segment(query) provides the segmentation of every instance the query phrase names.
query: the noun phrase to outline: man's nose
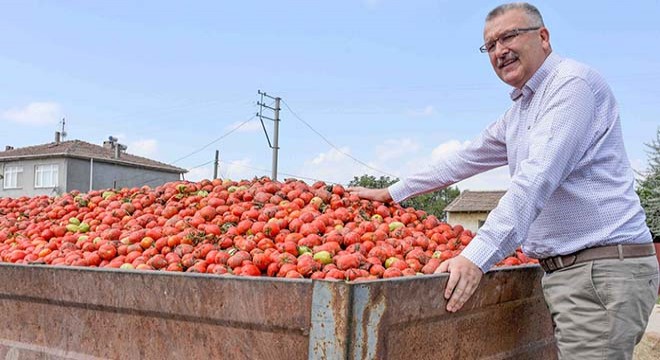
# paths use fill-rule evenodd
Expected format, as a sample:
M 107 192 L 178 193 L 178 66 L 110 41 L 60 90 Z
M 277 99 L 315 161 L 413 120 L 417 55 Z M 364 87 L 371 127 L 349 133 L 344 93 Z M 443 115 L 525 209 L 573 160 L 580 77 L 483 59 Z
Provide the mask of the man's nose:
M 500 59 L 501 58 L 508 54 L 508 53 L 510 50 L 509 48 L 503 45 L 502 45 L 500 41 L 497 41 L 495 44 L 495 48 L 493 52 L 496 58 Z

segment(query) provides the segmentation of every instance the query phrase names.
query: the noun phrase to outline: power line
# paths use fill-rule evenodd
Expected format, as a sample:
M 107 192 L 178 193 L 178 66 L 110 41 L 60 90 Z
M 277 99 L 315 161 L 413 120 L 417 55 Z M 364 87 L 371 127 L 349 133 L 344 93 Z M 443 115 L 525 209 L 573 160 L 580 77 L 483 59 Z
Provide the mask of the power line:
M 186 155 L 171 162 L 169 163 L 172 164 L 178 162 L 198 153 L 202 151 L 210 146 L 215 143 L 221 140 L 237 130 L 249 122 L 253 120 L 256 116 L 257 115 L 253 115 L 247 120 L 241 123 L 229 131 L 214 140 L 210 142 L 198 149 Z
M 215 158 L 214 160 L 208 161 L 199 165 L 193 167 L 188 169 L 188 171 L 202 167 L 212 163 L 215 162 Z
M 332 143 L 324 136 L 310 125 L 309 123 L 304 120 L 294 112 L 288 104 L 288 103 L 282 100 L 282 102 L 291 113 L 300 121 L 316 134 L 330 146 L 337 151 L 342 154 L 350 158 L 356 162 L 370 169 L 389 176 L 396 178 L 398 178 L 398 176 L 389 173 L 382 170 L 376 168 L 370 165 L 343 151 L 336 146 Z

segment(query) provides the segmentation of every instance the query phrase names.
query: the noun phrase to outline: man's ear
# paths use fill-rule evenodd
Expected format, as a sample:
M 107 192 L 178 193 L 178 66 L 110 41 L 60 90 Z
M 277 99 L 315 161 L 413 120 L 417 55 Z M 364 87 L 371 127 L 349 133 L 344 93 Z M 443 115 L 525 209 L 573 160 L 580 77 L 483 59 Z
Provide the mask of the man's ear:
M 544 27 L 543 26 L 540 30 L 540 35 L 541 37 L 543 50 L 547 52 L 551 50 L 550 41 L 550 37 L 548 29 Z

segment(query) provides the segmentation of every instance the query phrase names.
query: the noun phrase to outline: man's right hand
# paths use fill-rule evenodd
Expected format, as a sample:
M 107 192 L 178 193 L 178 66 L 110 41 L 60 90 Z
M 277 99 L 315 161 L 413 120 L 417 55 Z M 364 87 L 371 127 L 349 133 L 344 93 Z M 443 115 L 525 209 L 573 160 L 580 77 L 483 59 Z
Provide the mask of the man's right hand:
M 444 297 L 448 300 L 446 310 L 450 312 L 455 312 L 461 309 L 475 291 L 483 275 L 481 269 L 471 261 L 461 255 L 456 257 L 446 260 L 436 269 L 435 273 L 442 273 L 449 272 L 450 274 L 444 293 Z
M 346 189 L 349 193 L 356 195 L 360 198 L 369 200 L 382 202 L 384 203 L 392 201 L 392 198 L 387 188 L 379 189 L 373 189 L 362 187 L 350 187 Z

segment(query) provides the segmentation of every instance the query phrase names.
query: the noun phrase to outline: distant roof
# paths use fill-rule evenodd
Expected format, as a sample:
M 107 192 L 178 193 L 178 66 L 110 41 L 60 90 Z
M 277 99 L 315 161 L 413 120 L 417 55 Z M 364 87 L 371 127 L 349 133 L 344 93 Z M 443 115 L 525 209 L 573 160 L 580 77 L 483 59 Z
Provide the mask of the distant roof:
M 445 207 L 444 211 L 449 212 L 485 212 L 493 210 L 497 206 L 500 199 L 505 193 L 505 191 L 471 191 L 465 190 L 447 206 Z
M 118 158 L 114 157 L 115 151 L 112 149 L 78 140 L 70 140 L 57 143 L 56 142 L 13 149 L 4 151 L 0 151 L 0 161 L 31 159 L 36 159 L 50 157 L 63 157 L 85 159 L 93 159 L 96 161 L 119 164 L 127 166 L 138 167 L 153 169 L 175 173 L 186 173 L 187 170 L 150 159 L 122 152 Z

